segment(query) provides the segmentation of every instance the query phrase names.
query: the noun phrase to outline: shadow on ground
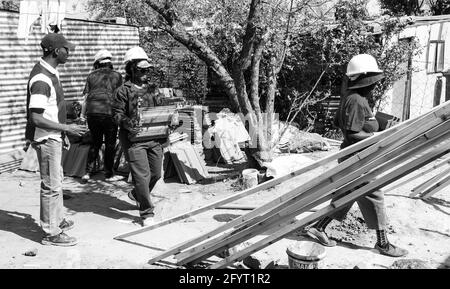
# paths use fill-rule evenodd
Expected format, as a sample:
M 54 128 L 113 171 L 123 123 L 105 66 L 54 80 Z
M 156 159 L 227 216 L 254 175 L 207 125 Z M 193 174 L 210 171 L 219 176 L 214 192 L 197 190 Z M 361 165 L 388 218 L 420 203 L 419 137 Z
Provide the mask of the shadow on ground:
M 26 214 L 15 211 L 15 212 L 10 211 L 0 210 L 0 231 L 7 231 L 15 234 L 23 238 L 36 242 L 40 242 L 43 236 L 43 232 L 40 227 L 35 220 L 30 214 Z

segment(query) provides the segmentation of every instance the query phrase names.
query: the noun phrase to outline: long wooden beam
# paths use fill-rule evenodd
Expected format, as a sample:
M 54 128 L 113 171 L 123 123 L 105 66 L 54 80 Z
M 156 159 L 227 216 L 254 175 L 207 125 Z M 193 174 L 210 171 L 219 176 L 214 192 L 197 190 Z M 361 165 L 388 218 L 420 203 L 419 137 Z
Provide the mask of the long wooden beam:
M 289 225 L 283 227 L 278 231 L 244 249 L 231 255 L 216 263 L 209 267 L 212 269 L 217 269 L 226 267 L 235 261 L 240 260 L 251 254 L 260 250 L 281 239 L 288 234 L 303 227 L 308 224 L 313 222 L 327 215 L 330 215 L 364 195 L 381 188 L 392 182 L 397 180 L 428 163 L 448 152 L 447 148 L 443 146 L 419 158 L 414 160 L 392 172 L 384 176 L 351 193 L 317 212 L 310 215 Z
M 421 194 L 420 198 L 424 199 L 425 200 L 429 199 L 432 196 L 441 191 L 450 185 L 450 175 L 448 175 L 442 179 L 437 183 L 430 188 L 428 190 Z
M 313 197 L 333 190 L 334 186 L 338 187 L 356 178 L 367 171 L 367 168 L 363 167 L 347 175 L 343 178 L 334 182 L 330 182 L 326 187 L 323 182 L 320 186 L 315 188 L 293 198 L 290 201 L 272 209 L 272 210 L 256 219 L 259 225 L 259 230 L 261 227 L 260 219 L 269 220 L 275 213 L 279 217 L 277 212 L 284 211 L 283 207 L 290 204 L 290 208 L 297 206 L 299 201 L 301 201 L 306 198 L 313 194 Z M 251 229 L 246 229 L 244 232 L 240 231 L 237 235 L 235 231 L 223 236 L 221 236 L 206 243 L 207 244 L 202 244 L 178 255 L 179 264 L 184 264 L 192 262 L 207 254 L 211 255 L 221 250 L 218 244 L 222 244 L 225 242 L 233 242 L 232 245 L 238 243 L 239 236 L 243 235 Z M 416 151 L 422 147 L 419 146 L 419 141 L 408 143 L 408 147 L 404 147 L 395 152 L 395 150 L 379 159 L 373 165 L 379 165 L 388 162 L 395 166 L 396 157 L 403 150 L 411 149 Z M 446 136 L 441 136 L 434 142 L 442 140 L 444 137 L 448 139 L 448 131 L 449 127 L 448 124 L 439 128 L 445 132 Z M 421 146 L 433 144 L 431 140 L 425 143 Z M 424 136 L 421 141 L 427 140 L 428 139 Z M 403 159 L 405 159 L 409 157 L 404 154 Z
M 411 183 L 411 181 L 416 180 L 416 179 L 426 175 L 435 170 L 447 164 L 450 164 L 450 158 L 446 158 L 446 159 L 436 164 L 429 168 L 425 171 L 421 171 L 418 173 L 414 175 L 412 173 L 411 176 L 407 179 L 403 180 L 393 186 L 389 187 L 389 190 L 393 190 L 397 188 L 401 187 L 407 184 Z M 413 197 L 416 195 L 416 194 L 413 193 L 408 196 Z
M 269 209 L 274 205 L 282 203 L 284 196 L 284 199 L 290 198 L 298 194 L 298 191 L 292 191 L 284 195 L 280 198 L 275 200 L 264 206 L 256 211 L 250 213 L 240 218 L 234 220 L 229 223 L 224 225 L 228 228 L 237 224 L 245 222 L 249 217 L 258 216 L 267 209 Z M 353 167 L 348 167 L 349 171 L 343 171 L 339 176 L 345 176 L 362 166 L 370 160 L 376 157 L 376 154 L 381 152 L 383 148 L 385 150 L 390 148 L 386 145 L 387 139 L 386 142 L 379 145 L 382 149 L 378 149 L 368 148 L 369 152 L 364 152 L 367 158 L 364 160 L 358 155 L 354 156 L 352 163 L 354 163 Z M 325 175 L 320 176 L 314 180 L 310 181 L 310 185 L 312 183 L 315 185 L 324 185 L 328 182 L 332 182 L 339 177 L 334 173 L 338 173 L 342 170 L 342 166 L 339 166 L 329 172 Z M 449 129 L 448 122 L 442 127 L 439 126 L 433 130 L 427 132 L 424 137 L 426 139 L 431 137 L 433 133 L 441 133 Z M 394 146 L 398 146 L 401 141 L 397 141 Z M 204 248 L 204 247 L 196 249 L 201 252 Z M 393 137 L 391 141 L 395 141 L 397 137 Z M 359 171 L 357 173 L 363 173 L 365 172 Z M 306 190 L 306 187 L 300 188 Z M 312 185 L 307 188 L 310 189 Z M 194 248 L 190 251 L 193 252 Z M 348 162 L 352 162 L 349 159 Z
M 413 197 L 423 193 L 434 184 L 449 174 L 450 174 L 450 168 L 447 169 L 434 176 L 425 182 L 414 188 L 413 187 L 412 193 L 408 196 Z
M 308 189 L 312 188 L 316 185 L 321 185 L 323 186 L 333 182 L 337 178 L 335 174 L 340 172 L 342 167 L 338 166 L 327 173 L 309 182 L 305 187 L 299 188 L 290 192 L 254 211 L 244 216 L 242 216 L 224 225 L 227 229 L 237 224 L 246 222 L 250 218 L 257 216 L 261 219 L 262 218 L 261 214 L 275 205 L 284 203 L 283 198 L 287 201 L 292 198 L 298 195 L 300 189 L 300 192 L 304 192 Z M 365 163 L 359 156 L 359 154 L 365 154 L 367 158 L 366 161 L 375 158 L 377 153 L 390 148 L 385 144 L 389 141 L 387 139 L 376 146 L 382 147 L 377 150 L 372 147 L 368 148 L 369 152 L 365 151 L 360 153 L 353 157 L 353 162 L 356 164 L 347 171 L 341 172 L 341 176 L 347 175 Z M 448 131 L 449 127 L 449 122 L 448 121 L 425 134 L 424 139 L 431 138 L 433 134 L 441 133 L 444 131 Z M 210 242 L 193 248 L 177 257 L 183 260 L 186 255 L 193 254 L 196 252 L 204 252 L 206 247 L 214 241 L 210 241 Z M 363 171 L 359 171 L 355 175 L 354 171 L 352 176 L 365 172 Z M 393 136 L 391 141 L 395 141 L 397 137 Z M 398 141 L 394 144 L 398 146 L 400 141 Z M 414 136 L 418 133 L 416 129 Z M 217 229 L 213 231 L 217 234 Z M 352 162 L 349 158 L 348 163 Z M 413 148 L 416 144 L 412 144 Z
M 340 151 L 322 159 L 308 166 L 279 178 L 276 178 L 252 188 L 243 191 L 236 194 L 213 203 L 188 212 L 157 223 L 153 225 L 135 230 L 119 235 L 113 238 L 118 240 L 149 231 L 162 226 L 170 224 L 201 213 L 217 207 L 223 205 L 277 185 L 285 181 L 309 171 L 326 164 L 330 162 L 357 152 L 387 137 L 397 133 L 407 126 L 412 126 L 426 120 L 433 116 L 433 118 L 444 118 L 450 114 L 450 107 L 448 103 L 444 103 L 425 114 L 417 118 L 408 120 L 390 128 L 372 137 L 357 143 Z

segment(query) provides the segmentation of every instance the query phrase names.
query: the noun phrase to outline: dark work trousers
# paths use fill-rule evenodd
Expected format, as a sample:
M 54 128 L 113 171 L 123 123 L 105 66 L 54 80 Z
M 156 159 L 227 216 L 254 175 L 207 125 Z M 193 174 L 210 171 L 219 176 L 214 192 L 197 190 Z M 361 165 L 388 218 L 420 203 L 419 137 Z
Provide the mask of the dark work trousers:
M 380 230 L 384 230 L 386 226 L 387 221 L 385 209 L 384 198 L 384 193 L 379 190 L 361 197 L 356 200 L 366 223 L 369 229 Z M 339 221 L 343 221 L 346 215 L 351 208 L 354 203 L 354 201 L 348 205 L 344 207 L 330 216 L 332 218 Z M 332 202 L 360 188 L 369 183 L 364 183 L 338 197 L 333 198 Z M 339 159 L 339 163 L 343 162 L 346 159 L 351 157 L 350 155 L 344 159 Z
M 115 148 L 117 139 L 117 135 L 118 127 L 115 123 L 112 116 L 108 115 L 95 114 L 87 115 L 87 120 L 89 129 L 93 140 L 93 149 L 90 151 L 88 159 L 89 159 L 88 170 L 91 170 L 93 165 L 98 157 L 99 151 L 101 147 L 103 142 L 103 137 L 105 140 L 104 167 L 105 173 L 105 177 L 110 177 L 114 175 L 113 169 L 115 153 Z
M 125 157 L 129 165 L 133 180 L 134 188 L 132 194 L 138 202 L 140 207 L 139 209 L 141 218 L 143 219 L 154 216 L 154 204 L 152 203 L 150 193 L 159 179 L 161 178 L 161 174 L 163 155 L 163 151 L 160 143 L 155 141 L 131 143 L 126 135 L 126 131 L 121 131 L 119 136 L 124 152 Z

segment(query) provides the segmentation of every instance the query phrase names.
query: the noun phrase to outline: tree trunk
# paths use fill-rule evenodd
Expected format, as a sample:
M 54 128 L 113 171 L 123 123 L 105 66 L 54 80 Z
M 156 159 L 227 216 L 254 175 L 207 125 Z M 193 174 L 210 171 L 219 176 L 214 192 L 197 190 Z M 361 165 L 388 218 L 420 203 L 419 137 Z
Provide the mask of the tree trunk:
M 156 1 L 146 0 L 146 3 L 166 20 L 167 24 L 162 29 L 171 35 L 176 40 L 197 56 L 208 65 L 217 76 L 225 91 L 231 103 L 232 111 L 236 113 L 240 112 L 240 108 L 234 81 L 222 63 L 211 49 L 204 43 L 200 41 L 186 31 L 174 12 L 170 7 L 161 7 Z

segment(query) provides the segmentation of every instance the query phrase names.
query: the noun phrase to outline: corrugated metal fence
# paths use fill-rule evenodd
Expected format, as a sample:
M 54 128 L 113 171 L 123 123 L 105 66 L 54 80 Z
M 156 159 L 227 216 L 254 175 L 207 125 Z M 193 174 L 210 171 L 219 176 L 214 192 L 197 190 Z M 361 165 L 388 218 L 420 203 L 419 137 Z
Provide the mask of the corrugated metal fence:
M 40 32 L 40 24 L 35 24 L 27 42 L 23 39 L 18 39 L 16 35 L 19 17 L 19 13 L 0 10 L 0 138 L 0 155 L 22 148 L 24 144 L 24 132 L 26 120 L 26 88 L 29 74 L 32 68 L 42 55 L 41 49 L 39 44 L 41 39 L 44 35 Z M 81 100 L 85 81 L 87 76 L 91 70 L 95 53 L 100 49 L 105 48 L 111 51 L 113 55 L 113 64 L 118 71 L 123 72 L 124 68 L 122 62 L 125 51 L 133 46 L 139 45 L 139 35 L 138 28 L 133 26 L 103 23 L 70 19 L 64 19 L 62 27 L 62 32 L 68 40 L 77 44 L 76 52 L 71 53 L 69 60 L 65 65 L 58 67 L 61 77 L 61 82 L 65 92 L 66 100 Z

